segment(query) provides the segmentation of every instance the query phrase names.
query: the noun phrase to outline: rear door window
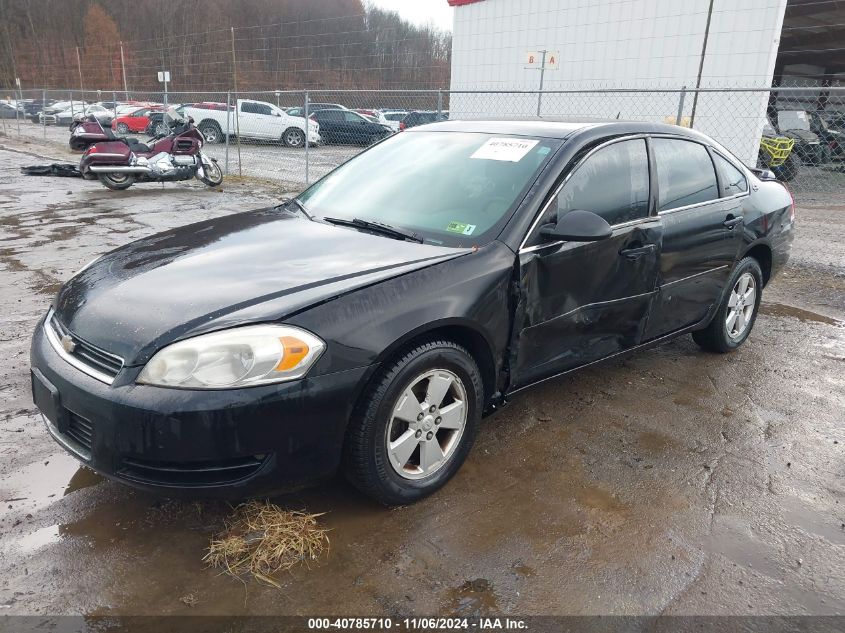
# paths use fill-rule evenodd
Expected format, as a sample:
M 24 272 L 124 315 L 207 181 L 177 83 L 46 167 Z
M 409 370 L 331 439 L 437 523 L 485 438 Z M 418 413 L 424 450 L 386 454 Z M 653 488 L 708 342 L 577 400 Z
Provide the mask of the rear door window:
M 719 198 L 715 169 L 708 152 L 704 145 L 695 142 L 678 139 L 656 138 L 652 141 L 657 169 L 658 189 L 658 211 L 666 211 L 694 204 L 699 204 Z
M 722 186 L 722 197 L 728 197 L 747 192 L 748 188 L 746 177 L 740 170 L 726 159 L 718 154 L 714 154 L 715 160 L 720 177 Z

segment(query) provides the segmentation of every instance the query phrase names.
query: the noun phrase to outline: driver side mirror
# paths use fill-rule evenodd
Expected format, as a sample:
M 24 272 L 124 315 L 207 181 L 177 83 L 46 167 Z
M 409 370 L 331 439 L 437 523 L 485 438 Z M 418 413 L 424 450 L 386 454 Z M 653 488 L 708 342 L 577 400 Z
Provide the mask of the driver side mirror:
M 550 223 L 540 228 L 540 234 L 551 240 L 564 240 L 578 242 L 592 242 L 602 240 L 612 236 L 612 229 L 606 220 L 593 212 L 582 210 L 572 210 L 564 215 L 555 223 Z

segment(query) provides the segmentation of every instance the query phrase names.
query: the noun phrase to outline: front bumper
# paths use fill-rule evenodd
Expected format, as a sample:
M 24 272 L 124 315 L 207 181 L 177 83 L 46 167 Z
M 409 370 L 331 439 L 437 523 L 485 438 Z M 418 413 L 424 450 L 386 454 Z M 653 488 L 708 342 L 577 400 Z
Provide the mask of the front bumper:
M 141 367 L 123 367 L 111 386 L 89 376 L 62 359 L 46 338 L 42 320 L 33 336 L 31 358 L 34 401 L 46 419 L 48 430 L 63 447 L 94 471 L 137 487 L 171 493 L 179 491 L 195 496 L 234 498 L 269 494 L 298 487 L 331 476 L 339 465 L 344 434 L 357 387 L 368 367 L 290 382 L 242 389 L 212 391 L 170 389 L 134 384 Z

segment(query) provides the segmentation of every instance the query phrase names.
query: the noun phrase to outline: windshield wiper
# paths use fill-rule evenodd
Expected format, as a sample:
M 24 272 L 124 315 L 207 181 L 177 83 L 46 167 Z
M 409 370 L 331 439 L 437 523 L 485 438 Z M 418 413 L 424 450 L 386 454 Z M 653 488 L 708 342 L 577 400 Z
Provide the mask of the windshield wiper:
M 281 204 L 274 208 L 280 208 L 292 205 L 296 207 L 308 220 L 313 220 L 313 216 L 308 212 L 303 204 L 296 198 L 292 198 L 285 201 Z
M 324 217 L 323 221 L 336 225 L 364 229 L 396 239 L 400 239 L 407 240 L 419 243 L 423 243 L 423 238 L 414 232 L 408 231 L 379 222 L 354 218 L 352 220 L 340 218 L 328 217 Z

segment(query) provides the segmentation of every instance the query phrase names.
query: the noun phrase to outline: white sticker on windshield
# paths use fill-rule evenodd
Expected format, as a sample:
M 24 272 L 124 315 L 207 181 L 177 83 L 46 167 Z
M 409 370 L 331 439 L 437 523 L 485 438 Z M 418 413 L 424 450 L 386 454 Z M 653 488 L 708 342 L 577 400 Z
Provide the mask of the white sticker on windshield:
M 483 159 L 514 162 L 520 161 L 532 148 L 538 144 L 539 140 L 494 137 L 488 140 L 477 150 L 472 154 L 470 158 L 477 159 Z

